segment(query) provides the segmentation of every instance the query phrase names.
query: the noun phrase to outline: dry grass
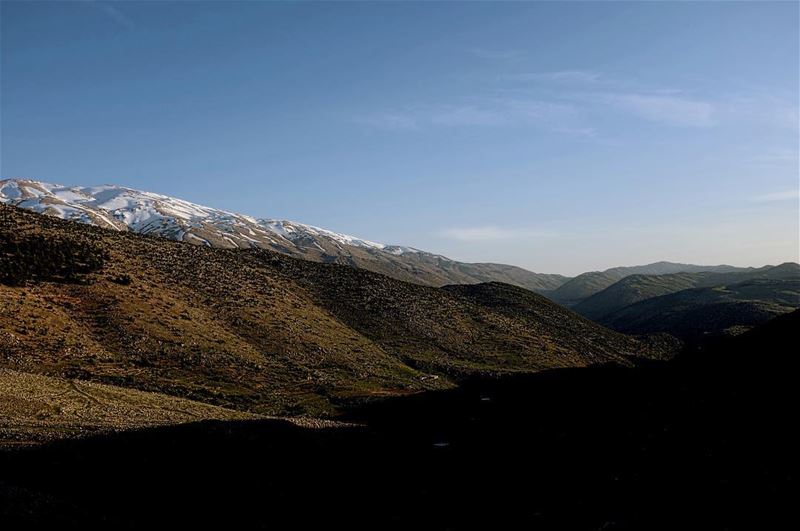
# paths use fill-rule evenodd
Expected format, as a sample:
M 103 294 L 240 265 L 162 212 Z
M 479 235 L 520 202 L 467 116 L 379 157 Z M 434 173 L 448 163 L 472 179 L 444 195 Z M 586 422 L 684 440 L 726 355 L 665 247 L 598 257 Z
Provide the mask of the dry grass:
M 77 380 L 69 380 L 0 369 L 0 446 L 48 441 L 59 438 L 91 435 L 105 432 L 183 423 L 200 420 L 241 420 L 260 418 L 256 415 L 231 410 L 157 393 L 151 393 Z
M 609 331 L 528 291 L 496 283 L 472 289 L 434 288 L 407 283 L 351 267 L 297 260 L 269 251 L 216 249 L 86 226 L 3 206 L 0 210 L 0 233 L 16 238 L 68 242 L 91 247 L 105 257 L 102 268 L 71 279 L 36 279 L 21 285 L 0 285 L 0 368 L 155 392 L 261 415 L 332 417 L 354 401 L 451 387 L 465 375 L 526 372 L 607 362 L 627 363 L 625 356 L 644 352 L 648 348 L 629 337 Z

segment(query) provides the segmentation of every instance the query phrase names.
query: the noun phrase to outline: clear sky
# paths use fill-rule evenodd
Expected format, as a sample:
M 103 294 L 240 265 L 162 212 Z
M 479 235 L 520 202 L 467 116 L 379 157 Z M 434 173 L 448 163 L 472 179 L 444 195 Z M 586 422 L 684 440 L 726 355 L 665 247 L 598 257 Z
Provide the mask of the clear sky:
M 292 219 L 382 242 L 409 245 L 462 260 L 505 262 L 542 272 L 572 273 L 662 260 L 753 265 L 798 259 L 798 69 L 798 2 L 384 3 L 151 2 L 3 2 L 2 17 L 1 176 L 26 177 L 64 184 L 121 184 L 255 216 Z

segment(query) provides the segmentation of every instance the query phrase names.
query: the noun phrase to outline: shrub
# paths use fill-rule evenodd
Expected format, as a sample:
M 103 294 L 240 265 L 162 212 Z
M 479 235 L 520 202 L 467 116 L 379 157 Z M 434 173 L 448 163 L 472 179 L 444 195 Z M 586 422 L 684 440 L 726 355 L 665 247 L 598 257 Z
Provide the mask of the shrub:
M 86 242 L 58 237 L 46 237 L 42 235 L 26 235 L 21 237 L 0 233 L 0 283 L 12 285 L 22 285 L 29 281 L 40 281 L 75 282 L 81 280 L 81 276 L 102 269 L 108 254 L 96 246 Z

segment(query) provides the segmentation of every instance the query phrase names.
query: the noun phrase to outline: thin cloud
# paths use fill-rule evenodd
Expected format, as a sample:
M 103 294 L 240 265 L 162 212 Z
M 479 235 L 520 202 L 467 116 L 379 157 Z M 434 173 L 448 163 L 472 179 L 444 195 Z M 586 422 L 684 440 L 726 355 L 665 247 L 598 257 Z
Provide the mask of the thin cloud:
M 761 126 L 799 130 L 800 116 L 797 105 L 780 98 L 754 94 L 748 97 L 720 94 L 711 98 L 668 87 L 654 87 L 610 77 L 602 73 L 588 70 L 562 70 L 549 72 L 522 73 L 497 79 L 505 85 L 494 88 L 490 94 L 467 96 L 456 102 L 409 105 L 401 112 L 378 112 L 358 119 L 363 124 L 389 129 L 418 129 L 436 127 L 531 127 L 566 135 L 602 140 L 616 123 L 606 118 L 629 117 L 667 127 L 700 129 L 718 127 Z
M 516 61 L 524 59 L 527 55 L 525 51 L 514 49 L 497 49 L 475 48 L 471 48 L 467 50 L 472 56 L 491 61 Z
M 800 109 L 796 103 L 787 98 L 783 99 L 767 94 L 755 94 L 755 95 L 731 97 L 720 103 L 719 115 L 722 121 L 733 123 L 746 121 L 755 124 L 790 129 L 794 131 L 800 130 Z
M 429 120 L 432 124 L 452 127 L 467 126 L 495 126 L 508 124 L 509 116 L 500 109 L 495 109 L 483 108 L 471 105 L 466 106 L 446 107 L 437 110 L 430 115 Z
M 715 116 L 719 109 L 711 102 L 685 96 L 681 91 L 669 88 L 647 89 L 632 83 L 612 78 L 595 71 L 581 70 L 563 70 L 550 72 L 524 73 L 509 77 L 512 80 L 536 83 L 540 87 L 544 85 L 558 86 L 560 91 L 565 86 L 574 90 L 570 92 L 560 92 L 559 97 L 564 99 L 579 101 L 589 110 L 601 107 L 612 108 L 616 110 L 645 120 L 669 125 L 687 127 L 708 127 L 716 125 Z
M 398 112 L 384 112 L 356 117 L 354 121 L 361 124 L 381 129 L 396 130 L 405 130 L 416 129 L 418 126 L 416 119 L 410 113 Z
M 763 150 L 753 155 L 750 159 L 751 163 L 757 166 L 771 168 L 778 166 L 784 166 L 790 164 L 797 170 L 798 159 L 800 159 L 800 150 L 796 147 L 794 148 L 775 148 Z
M 111 2 L 104 2 L 92 0 L 84 0 L 85 4 L 91 8 L 101 13 L 119 25 L 129 30 L 132 30 L 136 28 L 135 22 L 130 18 L 120 9 Z
M 538 126 L 550 129 L 559 129 L 563 126 L 578 127 L 583 124 L 575 124 L 577 114 L 573 105 L 557 102 L 532 99 L 497 97 L 475 99 L 474 103 L 468 105 L 435 107 L 427 110 L 427 120 L 434 125 L 457 126 L 485 126 L 518 125 Z
M 466 242 L 518 240 L 547 237 L 554 236 L 552 232 L 526 228 L 505 228 L 494 226 L 477 226 L 475 227 L 447 228 L 440 231 L 439 235 L 445 238 Z
M 599 134 L 596 128 L 590 127 L 570 127 L 567 126 L 555 128 L 555 131 L 573 136 L 591 138 L 597 138 Z
M 772 202 L 793 200 L 795 201 L 800 200 L 800 190 L 787 190 L 785 191 L 777 192 L 754 196 L 750 199 L 755 202 Z
M 551 131 L 590 137 L 595 131 L 586 124 L 582 122 L 574 106 L 565 103 L 527 99 L 494 97 L 492 98 L 475 98 L 471 102 L 459 105 L 430 105 L 417 107 L 412 110 L 383 112 L 357 117 L 355 121 L 362 124 L 383 129 L 405 130 L 426 127 L 445 127 L 449 128 L 519 126 L 536 127 Z
M 590 84 L 595 84 L 607 81 L 600 73 L 592 71 L 578 70 L 561 70 L 563 71 L 524 73 L 507 76 L 507 79 L 514 81 L 537 82 L 535 81 L 564 84 L 579 84 L 583 85 Z
M 627 112 L 646 120 L 671 125 L 689 127 L 710 127 L 715 125 L 714 116 L 715 109 L 714 105 L 708 102 L 677 96 L 629 93 L 627 94 L 612 94 L 603 96 L 608 102 Z

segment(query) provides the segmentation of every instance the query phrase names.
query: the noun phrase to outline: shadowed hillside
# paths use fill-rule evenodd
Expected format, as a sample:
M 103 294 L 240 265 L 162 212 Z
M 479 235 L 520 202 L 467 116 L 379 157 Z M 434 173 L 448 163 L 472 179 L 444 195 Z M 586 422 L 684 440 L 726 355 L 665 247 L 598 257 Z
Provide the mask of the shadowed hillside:
M 789 280 L 800 279 L 800 265 L 793 263 L 785 263 L 777 266 L 769 266 L 745 272 L 719 273 L 710 272 L 680 273 L 665 275 L 634 275 L 628 276 L 601 291 L 582 301 L 574 307 L 575 311 L 591 319 L 600 321 L 607 315 L 626 306 L 651 298 L 676 292 L 686 289 L 704 287 L 720 287 L 755 279 Z
M 217 249 L 86 226 L 3 206 L 0 210 L 0 232 L 4 245 L 0 258 L 2 272 L 23 261 L 30 271 L 47 270 L 52 248 L 75 248 L 104 259 L 89 268 L 77 269 L 69 276 L 32 275 L 0 286 L 0 368 L 108 384 L 160 393 L 259 414 L 333 414 L 346 404 L 385 395 L 398 395 L 451 387 L 458 379 L 469 375 L 526 372 L 607 362 L 628 363 L 627 356 L 652 353 L 635 340 L 606 329 L 525 290 L 494 284 L 479 288 L 506 300 L 499 305 L 460 289 L 424 287 L 346 266 L 308 262 L 265 250 Z M 18 242 L 50 242 L 31 253 L 17 254 Z M 524 302 L 525 311 L 511 310 Z
M 587 272 L 569 280 L 554 290 L 547 292 L 548 297 L 557 302 L 569 307 L 577 305 L 594 294 L 598 293 L 619 281 L 631 275 L 663 275 L 677 273 L 713 272 L 721 273 L 744 272 L 752 271 L 752 268 L 740 268 L 726 265 L 712 266 L 704 266 L 689 264 L 683 264 L 667 262 L 659 262 L 647 265 L 627 267 L 617 267 L 603 271 Z
M 674 361 L 629 368 L 615 366 L 551 371 L 527 376 L 469 379 L 457 389 L 383 400 L 349 413 L 367 426 L 342 429 L 310 430 L 277 421 L 202 423 L 148 430 L 0 453 L 0 518 L 11 527 L 33 524 L 64 529 L 151 529 L 154 524 L 187 527 L 278 528 L 419 529 L 672 530 L 690 527 L 712 530 L 793 529 L 795 477 L 789 472 L 797 442 L 790 419 L 796 397 L 794 352 L 800 312 L 794 312 L 746 334 L 686 354 Z
M 695 288 L 644 300 L 605 315 L 599 321 L 617 330 L 634 334 L 668 333 L 686 340 L 695 341 L 723 333 L 739 333 L 782 314 L 789 313 L 800 307 L 800 277 L 779 279 L 759 278 L 735 284 L 708 288 Z

